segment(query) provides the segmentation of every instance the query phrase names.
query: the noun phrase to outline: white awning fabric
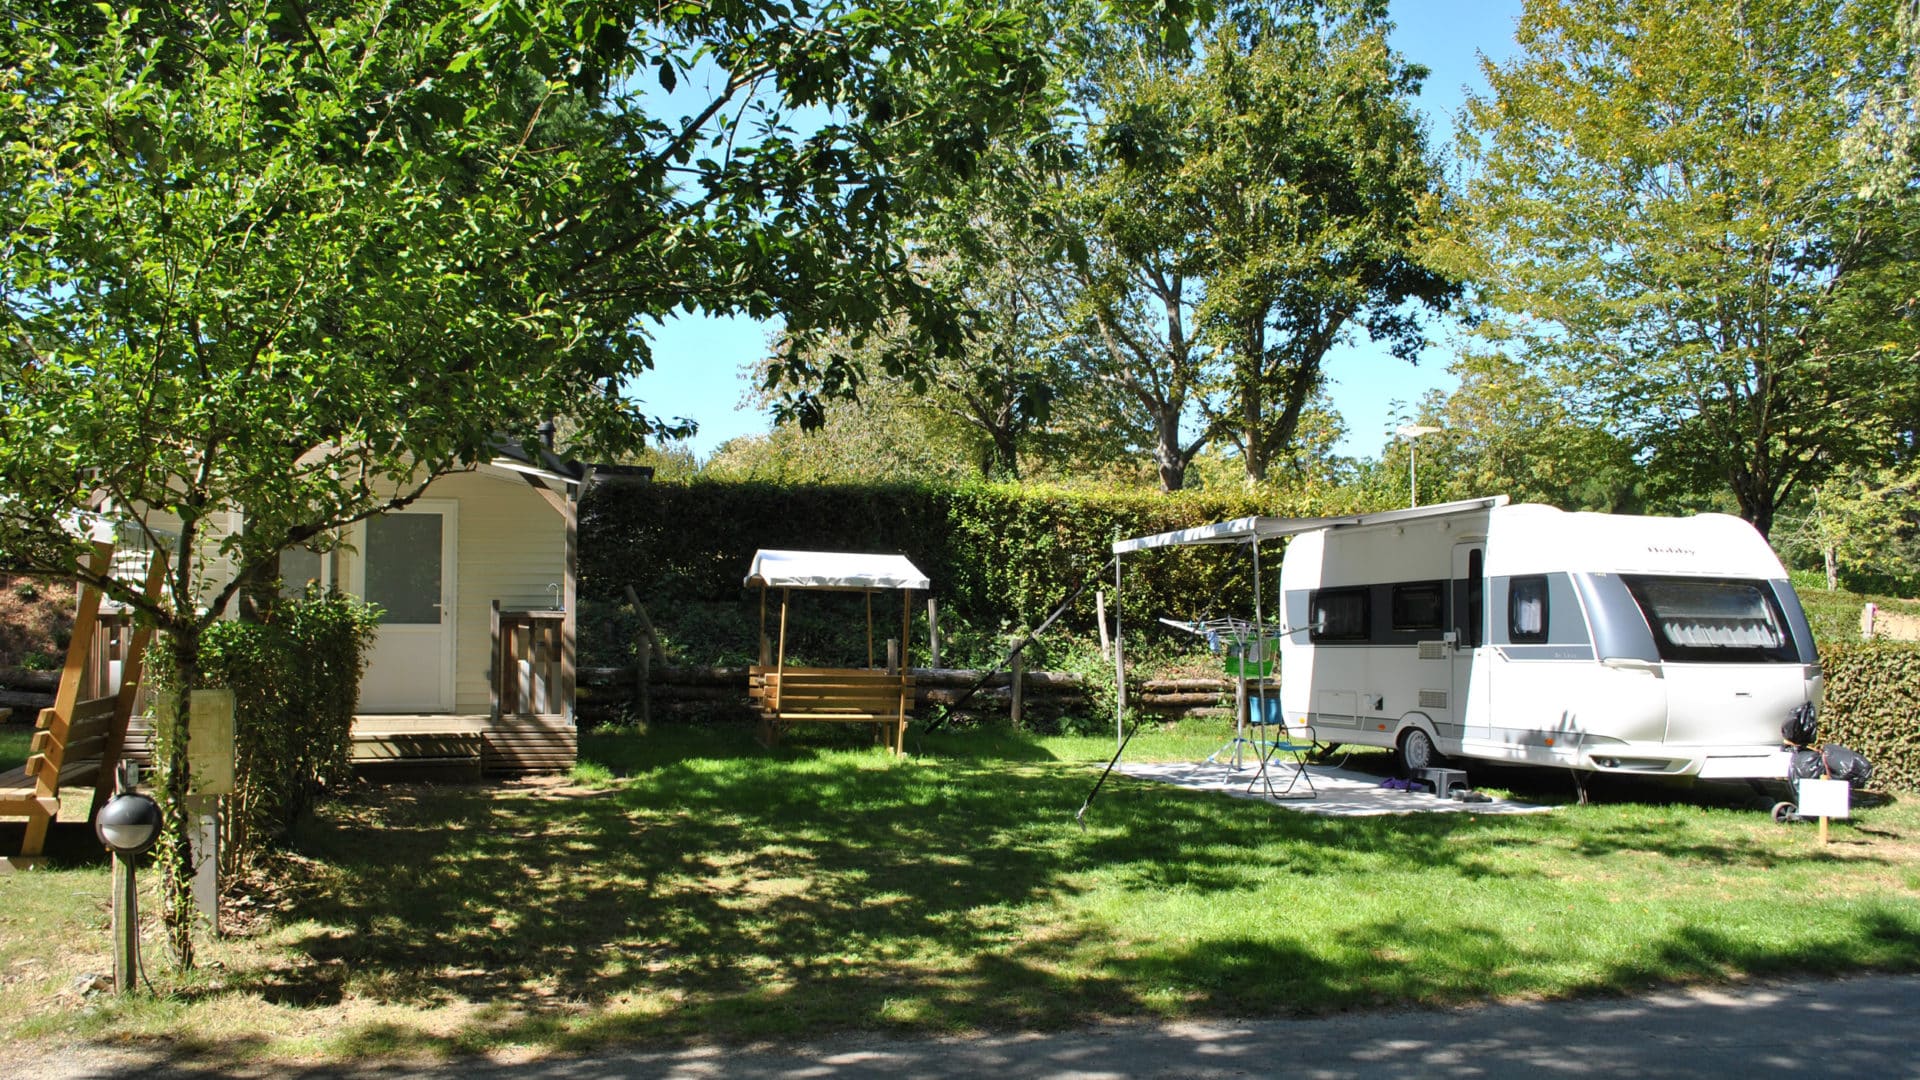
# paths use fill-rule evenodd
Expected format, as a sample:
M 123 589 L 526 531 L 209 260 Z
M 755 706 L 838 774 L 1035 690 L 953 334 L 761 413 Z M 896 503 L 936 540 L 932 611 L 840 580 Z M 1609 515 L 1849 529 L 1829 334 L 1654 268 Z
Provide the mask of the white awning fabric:
M 744 583 L 748 586 L 829 589 L 930 589 L 930 579 L 902 555 L 778 550 L 763 550 L 756 552 Z
M 1408 521 L 1485 509 L 1506 504 L 1505 495 L 1366 514 L 1305 518 L 1250 517 L 1114 542 L 1111 550 L 1115 555 L 1156 548 L 1244 543 L 1256 540 L 1275 539 L 1321 529 Z

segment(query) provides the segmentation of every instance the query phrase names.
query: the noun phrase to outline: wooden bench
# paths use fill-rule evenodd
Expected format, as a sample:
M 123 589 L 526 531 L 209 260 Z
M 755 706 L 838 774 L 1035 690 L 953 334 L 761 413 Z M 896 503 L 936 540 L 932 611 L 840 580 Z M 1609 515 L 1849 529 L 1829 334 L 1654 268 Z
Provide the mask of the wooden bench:
M 914 701 L 914 680 L 911 675 L 868 669 L 792 667 L 778 668 L 755 666 L 749 669 L 749 693 L 760 716 L 759 740 L 768 747 L 776 745 L 784 729 L 799 723 L 868 723 L 874 726 L 876 740 L 898 755 L 904 751 L 904 732 Z
M 60 812 L 60 789 L 75 786 L 96 787 L 104 759 L 113 741 L 118 695 L 79 702 L 73 709 L 71 719 L 63 722 L 55 708 L 41 710 L 26 764 L 0 775 L 0 816 L 24 816 L 29 820 L 21 852 L 24 858 L 36 858 L 43 849 L 48 829 Z

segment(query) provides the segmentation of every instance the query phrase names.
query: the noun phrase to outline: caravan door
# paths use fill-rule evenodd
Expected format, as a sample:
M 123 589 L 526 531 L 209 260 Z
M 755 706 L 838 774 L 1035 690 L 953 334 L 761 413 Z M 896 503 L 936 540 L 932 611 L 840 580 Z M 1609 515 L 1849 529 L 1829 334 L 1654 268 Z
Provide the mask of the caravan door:
M 1485 560 L 1485 541 L 1479 540 L 1456 544 L 1453 550 L 1453 616 L 1450 622 L 1453 638 L 1450 703 L 1463 742 L 1484 742 L 1491 739 L 1489 699 L 1491 648 L 1488 644 Z

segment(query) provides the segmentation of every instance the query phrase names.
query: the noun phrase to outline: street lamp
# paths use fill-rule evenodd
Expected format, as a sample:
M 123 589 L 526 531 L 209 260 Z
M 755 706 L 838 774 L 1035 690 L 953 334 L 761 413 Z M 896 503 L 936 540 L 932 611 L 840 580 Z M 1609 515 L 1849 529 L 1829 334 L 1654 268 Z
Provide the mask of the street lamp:
M 1414 442 L 1419 436 L 1442 432 L 1442 428 L 1438 426 L 1418 424 L 1404 424 L 1396 427 L 1395 434 L 1409 440 L 1409 472 L 1410 506 L 1417 506 L 1417 473 L 1416 469 L 1417 453 Z

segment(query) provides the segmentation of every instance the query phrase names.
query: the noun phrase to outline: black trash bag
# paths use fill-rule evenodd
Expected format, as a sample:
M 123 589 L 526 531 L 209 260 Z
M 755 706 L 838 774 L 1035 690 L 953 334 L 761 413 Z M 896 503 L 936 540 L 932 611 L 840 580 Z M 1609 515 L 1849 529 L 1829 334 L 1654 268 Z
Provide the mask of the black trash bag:
M 1811 747 L 1815 741 L 1817 729 L 1817 719 L 1815 706 L 1810 701 L 1795 707 L 1780 729 L 1787 744 L 1798 747 Z
M 1821 750 L 1801 749 L 1794 752 L 1790 771 L 1793 779 L 1817 779 L 1830 775 L 1832 779 L 1844 780 L 1857 787 L 1869 782 L 1873 774 L 1873 767 L 1865 757 L 1846 747 L 1838 745 L 1829 745 Z
M 1868 759 L 1847 747 L 1836 745 L 1827 745 L 1822 751 L 1826 766 L 1833 779 L 1847 781 L 1855 786 L 1862 786 L 1871 780 L 1874 768 Z

